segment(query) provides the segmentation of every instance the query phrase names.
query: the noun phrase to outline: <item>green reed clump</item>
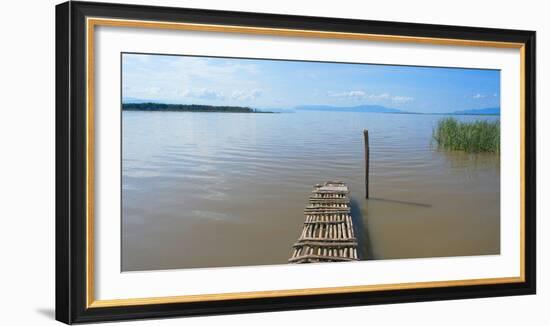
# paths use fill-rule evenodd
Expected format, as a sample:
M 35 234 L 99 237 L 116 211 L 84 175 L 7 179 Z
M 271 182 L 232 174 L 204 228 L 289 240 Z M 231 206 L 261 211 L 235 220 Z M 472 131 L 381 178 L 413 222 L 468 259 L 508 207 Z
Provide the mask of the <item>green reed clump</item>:
M 461 122 L 452 117 L 440 120 L 433 132 L 433 137 L 440 149 L 453 150 L 459 150 L 472 153 L 484 152 L 499 153 L 500 149 L 500 121 L 485 121 Z

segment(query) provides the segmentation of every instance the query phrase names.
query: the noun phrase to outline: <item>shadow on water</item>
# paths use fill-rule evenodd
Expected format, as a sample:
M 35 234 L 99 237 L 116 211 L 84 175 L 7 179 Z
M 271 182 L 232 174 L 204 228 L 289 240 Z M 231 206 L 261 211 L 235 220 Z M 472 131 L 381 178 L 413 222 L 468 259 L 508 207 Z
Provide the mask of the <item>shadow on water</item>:
M 369 200 L 373 200 L 391 203 L 401 204 L 405 205 L 409 205 L 421 207 L 432 207 L 432 205 L 428 204 L 413 202 L 398 200 L 389 199 L 383 198 L 370 197 Z
M 350 202 L 351 215 L 353 223 L 354 232 L 356 236 L 358 244 L 358 256 L 359 260 L 370 260 L 375 259 L 372 249 L 368 228 L 365 227 L 364 218 L 360 208 L 356 200 L 351 197 Z

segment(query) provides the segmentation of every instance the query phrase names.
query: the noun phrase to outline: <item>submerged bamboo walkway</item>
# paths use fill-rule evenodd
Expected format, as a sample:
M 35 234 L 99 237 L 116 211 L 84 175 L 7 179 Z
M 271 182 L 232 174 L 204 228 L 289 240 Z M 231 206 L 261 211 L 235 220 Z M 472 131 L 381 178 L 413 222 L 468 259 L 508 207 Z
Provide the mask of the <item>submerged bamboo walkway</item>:
M 347 186 L 342 182 L 327 182 L 323 184 L 318 184 L 313 187 L 312 194 L 309 199 L 309 203 L 304 211 L 305 217 L 304 226 L 301 234 L 298 240 L 293 246 L 293 252 L 292 256 L 288 261 L 292 263 L 332 262 L 343 261 L 353 261 L 358 260 L 357 253 L 357 241 L 354 234 L 353 225 L 350 213 L 349 196 L 348 198 L 349 191 Z

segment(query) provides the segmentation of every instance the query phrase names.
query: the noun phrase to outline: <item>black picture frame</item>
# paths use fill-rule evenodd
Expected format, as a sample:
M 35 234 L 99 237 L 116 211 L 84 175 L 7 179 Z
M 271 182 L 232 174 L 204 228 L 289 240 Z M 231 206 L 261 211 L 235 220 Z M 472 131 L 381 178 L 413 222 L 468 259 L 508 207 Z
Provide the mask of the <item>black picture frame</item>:
M 535 44 L 536 32 L 530 31 L 374 21 L 206 10 L 71 1 L 56 5 L 56 319 L 67 324 L 78 323 L 135 319 L 270 311 L 440 300 L 532 294 L 536 293 L 536 151 L 535 136 L 536 126 L 535 59 L 536 55 Z M 86 164 L 87 160 L 86 143 L 86 17 L 106 17 L 110 18 L 243 26 L 337 32 L 484 41 L 524 43 L 525 101 L 525 147 L 524 264 L 525 276 L 523 282 L 393 290 L 364 292 L 292 296 L 214 301 L 118 306 L 91 308 L 87 306 L 86 223 Z

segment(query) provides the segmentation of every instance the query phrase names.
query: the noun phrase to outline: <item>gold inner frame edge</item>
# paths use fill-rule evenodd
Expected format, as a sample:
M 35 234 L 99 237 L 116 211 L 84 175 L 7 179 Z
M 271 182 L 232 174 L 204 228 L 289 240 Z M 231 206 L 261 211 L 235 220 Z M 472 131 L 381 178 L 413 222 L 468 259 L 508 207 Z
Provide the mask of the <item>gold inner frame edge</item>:
M 86 196 L 87 200 L 86 217 L 86 308 L 95 308 L 209 301 L 297 296 L 395 290 L 500 284 L 525 282 L 525 86 L 525 44 L 521 43 L 407 36 L 323 31 L 242 26 L 134 20 L 86 17 L 86 123 L 87 127 Z M 209 32 L 219 32 L 278 36 L 341 39 L 387 42 L 397 42 L 438 45 L 483 47 L 519 49 L 520 53 L 520 208 L 520 276 L 514 277 L 419 282 L 314 288 L 244 292 L 190 295 L 101 300 L 95 300 L 94 277 L 94 137 L 94 34 L 95 26 L 105 26 L 164 29 Z

